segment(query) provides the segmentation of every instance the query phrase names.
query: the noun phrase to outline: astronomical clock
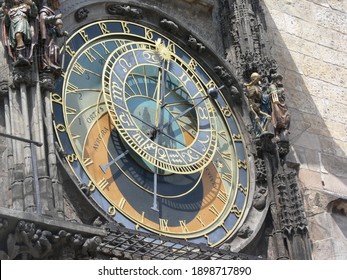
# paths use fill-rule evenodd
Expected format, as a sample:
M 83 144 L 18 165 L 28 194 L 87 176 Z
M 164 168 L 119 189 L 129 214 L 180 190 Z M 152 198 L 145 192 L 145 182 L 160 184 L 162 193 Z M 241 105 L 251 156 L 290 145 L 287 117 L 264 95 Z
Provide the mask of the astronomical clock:
M 250 175 L 251 167 L 242 130 L 244 125 L 236 112 L 238 105 L 230 101 L 230 89 L 225 86 L 208 64 L 195 52 L 185 46 L 169 33 L 139 21 L 108 19 L 86 23 L 71 33 L 65 44 L 62 76 L 58 79 L 51 95 L 51 104 L 57 141 L 63 153 L 63 158 L 78 184 L 88 189 L 90 203 L 94 205 L 110 220 L 127 228 L 143 232 L 148 232 L 210 246 L 218 246 L 226 241 L 234 239 L 247 216 L 253 190 Z

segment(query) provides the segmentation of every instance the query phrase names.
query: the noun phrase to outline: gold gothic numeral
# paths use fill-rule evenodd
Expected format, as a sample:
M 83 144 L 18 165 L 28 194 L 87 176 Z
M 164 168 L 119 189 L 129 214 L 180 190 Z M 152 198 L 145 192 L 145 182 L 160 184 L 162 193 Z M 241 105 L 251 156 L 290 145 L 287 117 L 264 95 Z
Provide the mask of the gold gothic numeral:
M 88 34 L 84 31 L 86 30 L 81 30 L 79 33 L 84 41 L 87 42 L 89 41 Z
M 130 30 L 127 23 L 126 22 L 122 22 L 122 25 L 124 33 L 130 33 Z
M 221 108 L 221 110 L 222 112 L 225 117 L 230 118 L 232 114 L 230 107 L 227 105 Z
M 68 54 L 72 57 L 74 56 L 76 52 L 73 50 L 71 48 L 68 44 L 65 49 Z
M 111 32 L 107 29 L 107 25 L 103 22 L 101 23 L 99 23 L 100 30 L 101 30 L 103 34 L 107 34 Z
M 188 66 L 190 69 L 195 70 L 196 70 L 196 69 L 198 65 L 197 61 L 192 58 L 189 63 Z

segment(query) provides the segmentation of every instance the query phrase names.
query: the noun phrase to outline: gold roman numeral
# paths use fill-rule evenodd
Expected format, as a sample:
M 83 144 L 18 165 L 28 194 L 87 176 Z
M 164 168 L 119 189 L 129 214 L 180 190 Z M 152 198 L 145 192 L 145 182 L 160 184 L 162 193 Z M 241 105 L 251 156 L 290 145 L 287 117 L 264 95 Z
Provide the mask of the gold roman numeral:
M 161 231 L 165 231 L 168 232 L 169 230 L 168 224 L 168 220 L 167 219 L 163 219 L 159 218 L 159 226 Z
M 90 48 L 88 51 L 87 49 L 84 53 L 90 62 L 94 62 L 96 59 L 91 52 Z
M 66 92 L 67 94 L 72 93 L 77 93 L 79 89 L 78 87 L 73 84 L 69 82 L 67 85 L 66 90 Z
M 109 183 L 104 177 L 102 180 L 98 182 L 98 187 L 102 190 L 104 190 L 107 186 L 108 188 Z
M 220 213 L 219 212 L 215 206 L 213 204 L 209 209 L 212 213 L 218 217 Z
M 92 159 L 90 158 L 85 158 L 83 162 L 84 166 L 87 167 L 92 164 L 94 163 Z
M 228 182 L 231 182 L 232 180 L 232 174 L 230 173 L 223 173 L 222 175 L 222 179 Z
M 183 233 L 184 232 L 189 232 L 189 231 L 186 224 L 186 220 L 181 220 L 179 222 Z
M 80 63 L 76 62 L 73 67 L 72 70 L 72 71 L 81 76 L 81 75 L 85 73 L 86 70 Z
M 226 192 L 220 191 L 217 196 L 224 204 L 226 204 L 229 198 L 229 196 Z
M 122 209 L 124 208 L 126 201 L 127 200 L 123 197 L 122 197 L 119 203 L 119 208 Z

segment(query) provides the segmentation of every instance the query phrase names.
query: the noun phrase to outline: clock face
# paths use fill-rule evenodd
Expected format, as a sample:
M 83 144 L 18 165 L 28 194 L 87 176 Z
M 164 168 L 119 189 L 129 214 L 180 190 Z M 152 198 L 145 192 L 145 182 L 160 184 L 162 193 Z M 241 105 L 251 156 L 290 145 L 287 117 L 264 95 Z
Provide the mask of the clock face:
M 249 189 L 249 175 L 245 149 L 239 126 L 230 106 L 216 83 L 194 57 L 173 41 L 153 29 L 134 23 L 116 20 L 93 22 L 77 31 L 67 41 L 65 62 L 63 75 L 58 80 L 51 98 L 57 139 L 65 154 L 65 159 L 78 181 L 90 189 L 90 198 L 107 215 L 116 222 L 134 230 L 154 232 L 172 237 L 185 239 L 191 242 L 217 246 L 234 235 L 245 215 Z

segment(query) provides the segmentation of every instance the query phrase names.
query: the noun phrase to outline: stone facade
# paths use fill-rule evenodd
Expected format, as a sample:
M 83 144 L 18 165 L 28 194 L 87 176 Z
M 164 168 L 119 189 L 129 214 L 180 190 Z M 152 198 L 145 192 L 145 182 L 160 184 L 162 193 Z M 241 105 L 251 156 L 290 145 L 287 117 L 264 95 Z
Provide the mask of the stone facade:
M 347 123 L 345 115 L 347 108 L 347 88 L 346 84 L 347 66 L 347 58 L 345 44 L 347 37 L 347 1 L 330 0 L 292 1 L 282 2 L 278 1 L 264 0 L 263 4 L 274 57 L 279 65 L 279 73 L 283 73 L 286 91 L 287 103 L 292 113 L 291 132 L 290 136 L 292 148 L 288 159 L 290 163 L 299 165 L 299 177 L 304 195 L 314 259 L 347 259 L 347 233 L 345 225 L 347 221 L 346 210 L 347 200 Z

